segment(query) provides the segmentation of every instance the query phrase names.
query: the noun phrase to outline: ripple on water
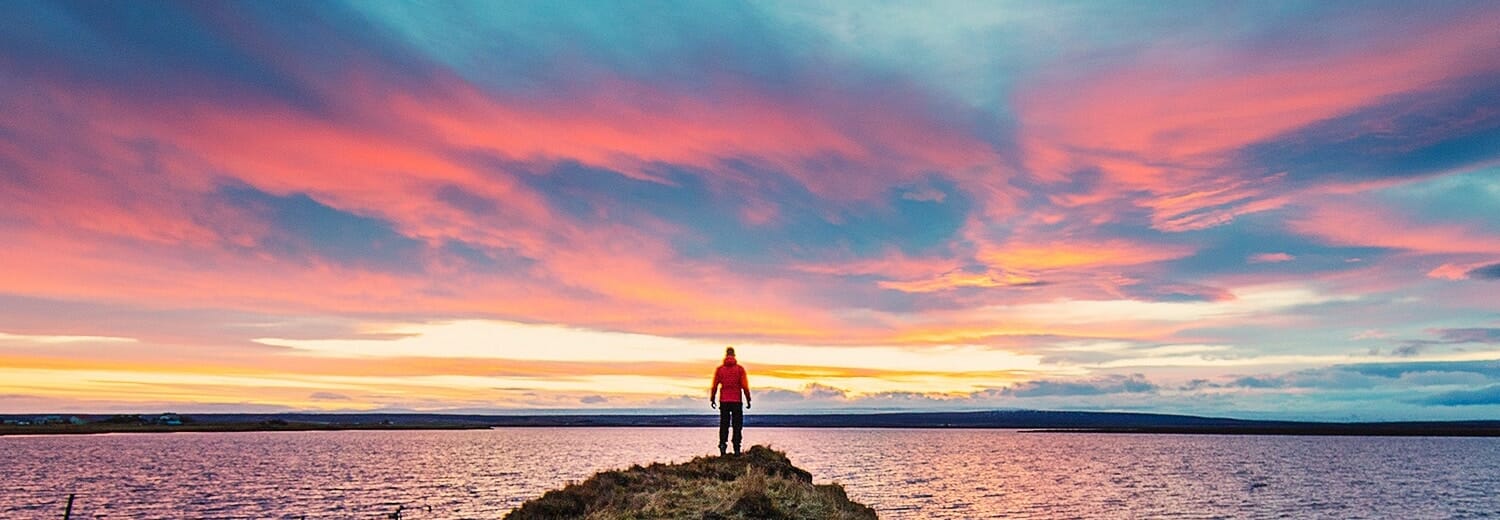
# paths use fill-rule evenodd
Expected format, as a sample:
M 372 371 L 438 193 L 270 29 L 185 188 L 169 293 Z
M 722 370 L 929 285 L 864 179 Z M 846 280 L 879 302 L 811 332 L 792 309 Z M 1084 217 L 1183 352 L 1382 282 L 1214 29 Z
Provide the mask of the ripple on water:
M 820 482 L 836 481 L 887 519 L 1032 518 L 1481 518 L 1500 514 L 1500 439 L 1297 437 L 1056 434 L 978 430 L 758 429 L 747 431 L 750 440 L 784 450 Z M 403 506 L 406 518 L 496 518 L 530 498 L 570 481 L 580 481 L 600 470 L 654 462 L 680 462 L 713 449 L 716 439 L 712 429 L 611 429 L 553 428 L 480 431 L 314 432 L 14 437 L 0 438 L 0 519 L 59 517 L 68 493 L 78 493 L 75 518 L 210 518 L 381 517 Z

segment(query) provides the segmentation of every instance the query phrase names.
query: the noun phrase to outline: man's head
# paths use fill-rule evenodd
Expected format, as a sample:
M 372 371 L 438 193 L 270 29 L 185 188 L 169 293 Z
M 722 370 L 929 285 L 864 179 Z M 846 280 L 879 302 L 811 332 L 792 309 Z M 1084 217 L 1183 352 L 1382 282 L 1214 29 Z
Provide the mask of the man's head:
M 735 356 L 735 351 L 733 347 L 727 347 L 726 350 L 725 354 L 727 357 L 731 357 Z

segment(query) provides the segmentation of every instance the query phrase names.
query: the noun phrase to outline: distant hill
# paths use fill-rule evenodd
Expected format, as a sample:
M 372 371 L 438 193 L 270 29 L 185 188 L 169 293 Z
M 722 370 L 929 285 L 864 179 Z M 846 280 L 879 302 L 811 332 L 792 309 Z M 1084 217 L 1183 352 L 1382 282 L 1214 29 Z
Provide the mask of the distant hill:
M 970 412 L 931 412 L 808 414 L 746 414 L 746 427 L 790 427 L 813 428 L 851 427 L 866 428 L 980 428 L 1135 433 L 1313 434 L 1318 435 L 1457 435 L 1500 436 L 1500 421 L 1404 422 L 1365 422 L 1361 423 L 1251 420 L 1148 413 L 1015 410 Z M 675 414 L 653 415 L 617 414 L 506 415 L 417 413 L 280 413 L 276 414 L 189 414 L 193 421 L 203 424 L 232 423 L 240 424 L 273 421 L 338 425 L 380 425 L 418 427 L 444 426 L 503 427 L 717 427 L 718 417 L 714 414 Z M 85 420 L 102 420 L 109 416 L 78 415 Z M 0 418 L 33 418 L 37 415 L 8 415 Z

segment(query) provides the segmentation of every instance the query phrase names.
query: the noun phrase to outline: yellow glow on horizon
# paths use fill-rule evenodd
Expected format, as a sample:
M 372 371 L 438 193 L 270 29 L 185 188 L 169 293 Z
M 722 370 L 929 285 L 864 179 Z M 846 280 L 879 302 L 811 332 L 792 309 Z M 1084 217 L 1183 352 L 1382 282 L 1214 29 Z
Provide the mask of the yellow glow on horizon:
M 529 325 L 510 322 L 472 320 L 429 324 L 401 325 L 376 332 L 392 335 L 393 339 L 302 340 L 267 338 L 254 340 L 263 344 L 293 348 L 307 355 L 326 357 L 404 357 L 413 356 L 514 359 L 519 360 L 628 363 L 633 362 L 701 362 L 710 367 L 718 362 L 726 343 L 625 333 L 595 331 L 546 325 Z M 747 364 L 790 365 L 844 370 L 852 368 L 899 371 L 958 372 L 1015 370 L 1048 371 L 1038 356 L 973 345 L 883 346 L 820 346 L 736 343 L 740 361 Z
M 719 342 L 497 321 L 471 320 L 439 323 L 385 325 L 360 332 L 378 334 L 380 339 L 293 340 L 269 338 L 256 341 L 290 350 L 242 361 L 202 359 L 180 362 L 87 360 L 34 354 L 7 358 L 22 367 L 0 369 L 1 388 L 39 396 L 78 399 L 116 398 L 134 402 L 176 401 L 230 403 L 246 401 L 305 409 L 369 409 L 387 402 L 436 401 L 480 406 L 555 407 L 578 406 L 577 396 L 603 395 L 616 404 L 643 406 L 674 396 L 704 396 L 725 345 Z M 738 343 L 739 358 L 750 368 L 753 390 L 783 389 L 797 392 L 811 384 L 836 387 L 853 397 L 888 392 L 944 394 L 972 392 L 1046 374 L 1079 373 L 1072 369 L 1044 366 L 1038 356 L 973 345 L 881 346 L 824 346 Z M 332 402 L 311 397 L 322 393 L 342 396 Z
M 43 344 L 92 343 L 137 343 L 137 339 L 124 337 L 76 335 L 38 335 L 16 334 L 0 332 L 0 343 L 9 342 Z
M 440 323 L 404 324 L 369 330 L 383 339 L 298 340 L 271 338 L 257 339 L 261 343 L 295 349 L 300 355 L 336 359 L 400 358 L 417 355 L 433 358 L 491 358 L 548 362 L 610 363 L 623 365 L 661 362 L 702 364 L 701 376 L 681 377 L 653 375 L 644 367 L 641 375 L 558 374 L 546 377 L 482 376 L 462 375 L 391 378 L 341 377 L 332 380 L 378 384 L 416 383 L 456 388 L 523 387 L 548 392 L 649 393 L 659 395 L 704 395 L 712 372 L 719 362 L 725 343 L 718 342 L 497 321 L 470 320 Z M 902 391 L 926 393 L 967 392 L 1013 383 L 1022 374 L 1079 374 L 1078 370 L 1044 366 L 1039 356 L 973 345 L 881 346 L 825 346 L 737 343 L 738 359 L 751 369 L 752 388 L 800 389 L 812 382 L 837 387 L 855 395 Z
M 0 394 L 114 404 L 179 402 L 218 405 L 245 403 L 308 410 L 334 410 L 492 408 L 539 409 L 682 407 L 705 396 L 712 371 L 718 364 L 726 342 L 490 320 L 369 325 L 358 332 L 372 336 L 338 339 L 261 338 L 255 342 L 280 348 L 239 358 L 165 350 L 147 357 L 80 357 L 66 353 L 80 349 L 111 352 L 110 343 L 137 342 L 129 337 L 0 334 L 0 343 L 15 349 L 0 358 Z M 1178 328 L 1283 311 L 1291 307 L 1339 300 L 1305 287 L 1280 285 L 1241 288 L 1232 300 L 1204 302 L 1056 301 L 974 309 L 961 316 L 971 327 L 953 325 L 955 316 L 934 316 L 932 322 L 915 320 L 890 335 L 953 334 L 924 344 L 824 345 L 734 342 L 740 361 L 750 369 L 751 387 L 756 393 L 779 389 L 776 407 L 837 406 L 891 393 L 892 402 L 910 398 L 945 400 L 1032 380 L 1192 368 L 1199 374 L 1234 374 L 1248 369 L 1289 368 L 1381 361 L 1494 359 L 1496 352 L 1458 352 L 1407 358 L 1365 353 L 1273 354 L 1252 355 L 1231 345 L 1153 341 L 1154 327 Z M 1141 337 L 1113 332 L 1097 340 L 1078 334 L 1058 334 L 1072 339 L 1027 339 L 1052 333 L 1134 329 Z M 998 336 L 1014 336 L 1001 347 L 965 343 L 958 340 Z M 1100 361 L 1060 361 L 1070 353 Z M 1027 323 L 1054 323 L 1033 330 Z

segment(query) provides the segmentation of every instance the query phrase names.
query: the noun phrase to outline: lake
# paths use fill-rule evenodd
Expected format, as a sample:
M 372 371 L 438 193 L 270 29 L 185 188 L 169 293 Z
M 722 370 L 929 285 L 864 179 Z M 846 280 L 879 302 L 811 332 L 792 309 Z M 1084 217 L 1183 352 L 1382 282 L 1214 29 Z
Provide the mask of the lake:
M 1500 515 L 1500 438 L 1221 436 L 1033 433 L 1000 430 L 786 429 L 747 429 L 747 441 L 786 450 L 795 464 L 812 472 L 816 481 L 844 483 L 852 498 L 875 508 L 883 518 L 1480 518 Z M 74 518 L 383 518 L 401 504 L 406 518 L 497 518 L 527 499 L 600 470 L 659 461 L 681 461 L 716 450 L 716 430 L 677 428 L 511 428 L 495 430 L 125 434 L 0 438 L 0 519 L 61 518 L 67 494 L 77 493 Z

